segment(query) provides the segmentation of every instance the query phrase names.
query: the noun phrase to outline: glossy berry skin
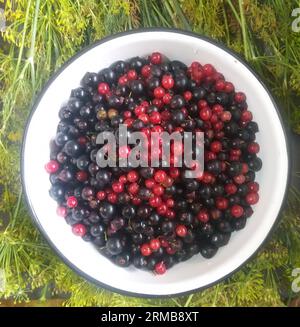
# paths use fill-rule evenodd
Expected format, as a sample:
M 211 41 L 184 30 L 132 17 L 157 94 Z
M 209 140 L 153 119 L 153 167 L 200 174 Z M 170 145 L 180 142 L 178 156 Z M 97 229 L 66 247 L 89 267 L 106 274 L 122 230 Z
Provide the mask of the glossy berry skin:
M 130 265 L 131 261 L 131 255 L 128 253 L 123 253 L 125 254 L 121 254 L 117 255 L 114 262 L 119 266 L 122 267 L 128 267 Z
M 128 182 L 132 183 L 137 182 L 139 177 L 137 172 L 133 170 L 129 172 L 128 171 L 127 178 Z
M 176 234 L 180 237 L 185 237 L 187 234 L 187 229 L 185 225 L 178 225 L 176 228 Z
M 110 92 L 110 88 L 108 84 L 103 82 L 98 85 L 98 90 L 99 94 L 104 95 L 108 94 Z
M 70 196 L 67 200 L 67 206 L 70 208 L 75 208 L 78 204 L 77 198 L 74 196 Z
M 137 79 L 137 75 L 138 76 L 136 71 L 134 70 L 129 70 L 127 73 L 128 80 L 133 80 Z
M 231 195 L 236 193 L 237 191 L 237 187 L 236 185 L 232 183 L 229 183 L 225 185 L 225 190 L 227 194 Z
M 150 57 L 150 61 L 152 64 L 159 65 L 162 61 L 162 54 L 158 52 L 153 52 Z
M 112 184 L 112 188 L 115 193 L 119 193 L 123 192 L 124 188 L 124 187 L 123 183 L 119 182 L 116 182 Z
M 161 114 L 157 112 L 153 112 L 151 113 L 149 118 L 151 123 L 156 124 L 160 124 L 162 119 L 161 116 Z
M 156 196 L 161 196 L 164 192 L 164 188 L 160 185 L 154 185 L 152 189 L 153 194 L 158 195 Z
M 254 142 L 252 143 L 250 143 L 247 148 L 248 152 L 252 154 L 256 154 L 260 151 L 260 147 L 258 143 Z
M 130 148 L 127 146 L 121 146 L 123 147 L 119 147 L 119 152 L 118 150 L 119 154 L 118 152 L 120 158 L 127 158 L 130 152 Z
M 213 258 L 219 248 L 228 244 L 232 232 L 245 228 L 247 220 L 251 217 L 259 200 L 259 185 L 256 181 L 256 172 L 264 167 L 259 155 L 261 151 L 256 133 L 260 130 L 247 103 L 246 94 L 239 90 L 240 85 L 234 85 L 210 64 L 194 61 L 188 66 L 177 60 L 173 60 L 156 51 L 146 57 L 136 56 L 125 61 L 120 60 L 96 73 L 88 73 L 83 77 L 80 87 L 72 90 L 70 98 L 59 111 L 59 122 L 55 137 L 50 144 L 50 160 L 45 166 L 51 185 L 49 194 L 57 203 L 57 214 L 65 219 L 74 233 L 97 248 L 99 252 L 120 267 L 134 267 L 151 271 L 158 275 L 163 274 L 174 265 L 187 260 L 198 253 L 207 259 Z M 192 133 L 194 142 L 195 132 L 204 132 L 204 144 L 197 144 L 204 148 L 204 173 L 194 178 L 189 178 L 185 173 L 190 168 L 185 162 L 181 168 L 177 165 L 186 148 L 186 144 L 177 145 L 171 140 L 170 147 L 170 166 L 162 149 L 163 139 L 157 150 L 151 141 L 151 132 L 164 133 L 179 132 L 185 140 L 186 132 Z M 152 150 L 159 155 L 160 165 L 154 167 L 136 167 L 131 163 L 124 167 L 119 165 L 119 159 L 128 158 L 135 145 L 128 142 L 124 146 L 118 138 L 120 124 L 127 125 L 127 138 L 139 131 L 149 143 L 140 154 L 146 161 Z M 114 133 L 117 141 L 115 154 L 100 154 L 97 134 L 107 131 Z M 112 167 L 100 168 L 99 157 L 105 159 L 110 158 L 117 164 Z M 195 169 L 201 165 L 196 164 L 190 169 Z M 107 150 L 111 149 L 108 141 Z
M 161 198 L 158 196 L 153 196 L 149 199 L 149 203 L 151 207 L 155 207 L 155 208 L 160 206 L 162 202 Z
M 211 118 L 212 114 L 211 110 L 207 107 L 202 109 L 201 109 L 199 113 L 199 117 L 204 121 L 208 121 Z
M 152 254 L 152 250 L 149 244 L 143 244 L 141 247 L 141 254 L 144 256 L 150 256 Z
M 86 232 L 86 227 L 82 224 L 77 224 L 72 226 L 72 230 L 73 234 L 77 235 L 75 236 L 79 236 L 83 237 L 86 234 L 87 230 Z
M 111 219 L 114 215 L 116 211 L 116 209 L 114 205 L 110 203 L 106 202 L 102 202 L 99 207 L 99 211 L 100 215 L 103 219 Z
M 53 174 L 57 172 L 59 170 L 60 166 L 58 162 L 54 160 L 50 160 L 45 166 L 45 171 L 46 169 L 47 173 Z
M 227 93 L 233 92 L 234 91 L 234 87 L 232 83 L 230 82 L 226 82 L 225 84 L 224 91 Z
M 239 218 L 243 215 L 244 211 L 243 207 L 239 205 L 233 205 L 231 208 L 231 213 L 234 218 Z
M 125 175 L 121 175 L 118 180 L 120 180 L 118 181 L 122 184 L 125 184 L 127 181 L 127 177 Z
M 172 76 L 170 75 L 164 75 L 162 78 L 162 82 L 161 82 L 163 87 L 168 90 L 168 89 L 172 89 L 174 85 L 174 80 Z
M 155 273 L 159 275 L 163 275 L 166 271 L 166 269 L 167 271 L 166 266 L 162 260 L 161 262 L 158 262 L 155 266 L 155 270 L 154 268 Z
M 166 172 L 162 170 L 157 170 L 159 171 L 155 172 L 154 176 L 154 180 L 158 183 L 163 183 L 167 177 L 167 176 Z
M 131 205 L 126 205 L 128 206 L 124 206 L 122 210 L 122 216 L 126 218 L 126 219 L 130 219 L 134 217 L 136 213 L 136 211 L 135 207 Z
M 213 257 L 217 252 L 218 248 L 212 245 L 207 245 L 209 246 L 204 246 L 201 250 L 200 248 L 200 252 L 203 257 L 208 259 Z
M 96 195 L 98 200 L 100 200 L 100 201 L 105 199 L 106 197 L 106 193 L 104 191 L 100 191 L 96 193 L 98 194 Z
M 67 155 L 73 157 L 77 158 L 82 152 L 82 146 L 80 144 L 73 140 L 71 140 L 67 142 L 66 143 L 64 146 L 64 150 Z
M 151 71 L 151 67 L 148 65 L 144 65 L 141 70 L 141 72 L 142 76 L 146 78 L 150 76 Z
M 121 253 L 123 249 L 122 241 L 117 237 L 112 237 L 107 240 L 107 244 L 106 245 L 107 249 L 111 255 L 117 255 Z
M 211 151 L 215 153 L 219 153 L 222 149 L 222 145 L 220 141 L 215 141 L 211 143 L 210 147 Z
M 209 76 L 213 74 L 215 71 L 214 67 L 210 64 L 205 64 L 203 67 L 203 71 L 205 76 Z
M 152 239 L 149 244 L 151 249 L 151 250 L 156 251 L 161 247 L 161 243 L 160 243 L 159 239 Z
M 236 93 L 234 98 L 237 103 L 241 103 L 245 101 L 246 99 L 246 97 L 244 93 L 240 92 Z
M 205 223 L 209 221 L 209 215 L 207 211 L 208 210 L 202 209 L 204 210 L 200 210 L 197 216 L 197 218 L 200 222 Z
M 226 210 L 228 207 L 228 199 L 224 198 L 217 198 L 216 203 L 216 207 L 221 210 Z
M 259 190 L 259 184 L 255 182 L 251 182 L 247 184 L 248 188 L 249 191 L 252 192 L 256 192 L 256 194 Z
M 84 182 L 88 179 L 88 175 L 87 172 L 83 171 L 80 171 L 76 173 L 76 179 L 80 182 Z
M 139 184 L 135 182 L 133 183 L 131 183 L 128 187 L 128 192 L 132 195 L 134 195 L 138 193 L 139 189 Z
M 249 205 L 253 205 L 257 204 L 259 200 L 259 195 L 257 194 L 259 193 L 251 192 L 247 194 L 245 199 L 246 201 Z
M 56 211 L 57 215 L 61 216 L 62 217 L 66 217 L 67 215 L 67 208 L 62 206 L 59 207 L 58 206 Z
M 156 87 L 158 88 L 155 88 L 153 92 L 155 97 L 156 98 L 160 99 L 164 97 L 165 93 L 165 92 L 164 88 L 160 87 Z

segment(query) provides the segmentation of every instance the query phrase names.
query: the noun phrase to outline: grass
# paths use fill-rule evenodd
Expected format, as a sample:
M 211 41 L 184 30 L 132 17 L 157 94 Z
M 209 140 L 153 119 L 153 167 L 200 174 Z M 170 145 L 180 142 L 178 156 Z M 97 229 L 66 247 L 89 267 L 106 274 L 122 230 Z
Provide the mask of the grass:
M 6 0 L 5 5 L 7 28 L 0 38 L 0 224 L 0 267 L 5 269 L 8 287 L 2 294 L 2 299 L 18 302 L 34 298 L 36 306 L 40 299 L 62 298 L 64 305 L 155 306 L 230 306 L 259 305 L 284 306 L 294 302 L 298 295 L 291 292 L 291 270 L 300 265 L 300 244 L 299 191 L 292 188 L 281 223 L 272 239 L 251 263 L 224 282 L 204 291 L 187 296 L 162 300 L 153 300 L 130 298 L 111 293 L 97 288 L 78 277 L 56 258 L 32 225 L 22 195 L 20 184 L 19 158 L 21 138 L 25 122 L 37 93 L 55 70 L 80 49 L 98 39 L 115 32 L 141 27 L 161 26 L 182 28 L 213 37 L 241 54 L 262 78 L 280 103 L 286 124 L 293 130 L 300 133 L 300 33 L 294 33 L 291 29 L 292 20 L 291 13 L 293 9 L 300 6 L 300 1 L 259 0 L 109 0 Z

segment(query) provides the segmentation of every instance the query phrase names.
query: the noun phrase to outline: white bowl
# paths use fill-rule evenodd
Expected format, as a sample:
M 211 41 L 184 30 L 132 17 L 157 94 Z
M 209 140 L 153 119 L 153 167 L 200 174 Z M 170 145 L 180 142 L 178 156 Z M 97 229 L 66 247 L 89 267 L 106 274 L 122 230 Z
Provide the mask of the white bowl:
M 162 296 L 186 293 L 211 285 L 231 274 L 239 268 L 257 251 L 269 234 L 278 216 L 286 191 L 289 172 L 289 162 L 286 137 L 277 107 L 269 92 L 252 70 L 233 52 L 211 40 L 192 33 L 177 30 L 161 29 L 149 29 L 126 32 L 108 37 L 83 50 L 66 63 L 49 81 L 36 102 L 29 119 L 24 137 L 22 159 L 22 179 L 27 199 L 33 218 L 41 232 L 60 257 L 71 267 L 81 275 L 99 285 L 115 291 L 131 295 L 154 296 Z M 183 263 L 178 264 L 161 276 L 132 268 L 119 268 L 104 257 L 91 245 L 74 236 L 65 221 L 56 214 L 56 203 L 50 198 L 48 191 L 50 187 L 49 176 L 45 173 L 44 165 L 49 159 L 49 141 L 55 134 L 59 120 L 58 113 L 61 104 L 66 101 L 72 89 L 77 87 L 82 77 L 87 71 L 96 72 L 117 60 L 146 55 L 154 51 L 160 51 L 173 60 L 179 60 L 189 64 L 196 59 L 203 63 L 211 63 L 229 80 L 234 83 L 237 89 L 246 93 L 249 107 L 260 128 L 257 138 L 261 148 L 260 156 L 263 162 L 263 169 L 256 175 L 260 185 L 260 202 L 255 206 L 253 215 L 248 221 L 245 229 L 233 234 L 228 245 L 221 248 L 213 258 L 208 260 L 198 255 Z

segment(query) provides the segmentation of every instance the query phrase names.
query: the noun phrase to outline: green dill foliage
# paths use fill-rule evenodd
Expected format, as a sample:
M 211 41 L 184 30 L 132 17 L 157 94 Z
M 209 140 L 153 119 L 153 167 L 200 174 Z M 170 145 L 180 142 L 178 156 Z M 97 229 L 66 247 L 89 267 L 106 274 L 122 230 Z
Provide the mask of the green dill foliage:
M 98 39 L 113 33 L 134 28 L 158 26 L 182 28 L 213 37 L 238 52 L 252 65 L 274 94 L 281 105 L 283 115 L 292 128 L 300 133 L 300 33 L 293 32 L 291 28 L 292 20 L 291 13 L 294 8 L 300 7 L 300 1 L 268 0 L 264 1 L 250 0 L 77 0 L 0 0 L 0 4 L 5 5 L 7 28 L 0 36 L 0 267 L 5 270 L 7 288 L 0 295 L 0 299 L 10 299 L 16 302 L 29 301 L 32 297 L 45 301 L 51 298 L 63 297 L 65 306 L 276 306 L 287 306 L 297 295 L 291 292 L 292 269 L 300 266 L 300 192 L 292 188 L 280 223 L 272 238 L 254 259 L 241 270 L 225 281 L 204 291 L 182 297 L 162 299 L 142 299 L 122 296 L 96 287 L 82 279 L 62 263 L 44 241 L 32 223 L 25 205 L 20 184 L 20 145 L 25 122 L 37 93 L 54 71 L 79 50 Z

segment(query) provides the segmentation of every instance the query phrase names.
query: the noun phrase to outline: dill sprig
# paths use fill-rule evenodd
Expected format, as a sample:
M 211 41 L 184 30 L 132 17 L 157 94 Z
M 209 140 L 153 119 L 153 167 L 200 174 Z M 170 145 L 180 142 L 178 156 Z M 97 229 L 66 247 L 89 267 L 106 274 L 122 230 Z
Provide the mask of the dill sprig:
M 288 305 L 296 296 L 290 289 L 292 269 L 300 266 L 300 217 L 299 213 L 300 193 L 292 187 L 279 227 L 272 239 L 248 265 L 225 281 L 204 291 L 188 296 L 164 299 L 136 299 L 114 294 L 90 284 L 71 271 L 56 257 L 32 224 L 24 202 L 20 181 L 19 155 L 21 139 L 26 118 L 37 93 L 52 73 L 81 48 L 104 36 L 116 32 L 141 27 L 161 26 L 182 28 L 213 37 L 241 54 L 254 68 L 276 96 L 286 121 L 294 130 L 300 132 L 300 35 L 291 30 L 292 19 L 291 14 L 293 8 L 300 7 L 300 1 L 263 0 L 250 0 L 90 0 L 0 0 L 0 4 L 5 2 L 5 12 L 7 27 L 0 37 L 0 247 L 0 268 L 5 270 L 7 286 L 0 298 L 20 302 L 35 298 L 34 305 L 38 305 L 48 299 L 60 297 L 67 306 L 220 306 L 281 306 Z

